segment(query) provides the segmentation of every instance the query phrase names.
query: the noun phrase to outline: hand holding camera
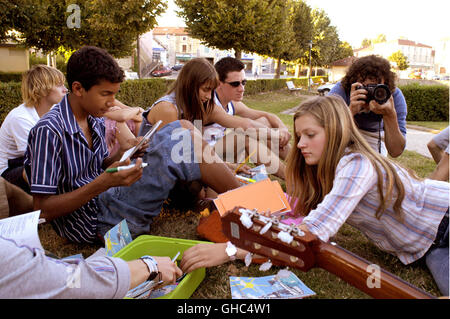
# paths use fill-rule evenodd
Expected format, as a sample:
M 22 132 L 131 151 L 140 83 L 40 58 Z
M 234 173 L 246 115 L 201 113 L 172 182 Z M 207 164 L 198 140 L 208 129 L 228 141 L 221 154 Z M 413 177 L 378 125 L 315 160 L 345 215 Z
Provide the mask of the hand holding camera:
M 376 120 L 381 120 L 383 116 L 393 108 L 393 102 L 388 105 L 384 106 L 391 98 L 392 95 L 388 86 L 383 84 L 370 84 L 364 85 L 359 82 L 352 84 L 350 100 L 350 109 L 353 115 L 360 113 L 367 113 L 367 116 L 372 117 Z M 372 104 L 371 101 L 377 102 Z

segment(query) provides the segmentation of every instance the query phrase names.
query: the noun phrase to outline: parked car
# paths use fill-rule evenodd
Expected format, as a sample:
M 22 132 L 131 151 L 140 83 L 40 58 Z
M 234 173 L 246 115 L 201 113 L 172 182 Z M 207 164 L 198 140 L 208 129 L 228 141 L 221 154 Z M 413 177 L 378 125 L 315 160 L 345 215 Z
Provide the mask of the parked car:
M 156 77 L 160 77 L 167 76 L 172 74 L 172 70 L 170 68 L 166 67 L 160 67 L 151 72 L 151 76 Z
M 124 70 L 125 75 L 125 79 L 128 80 L 140 79 L 139 78 L 138 74 L 137 72 L 125 71 Z
M 409 78 L 414 79 L 421 79 L 423 78 L 422 73 L 423 72 L 418 71 L 415 71 L 411 72 L 408 76 Z
M 331 88 L 336 84 L 330 83 L 325 83 L 317 88 L 317 90 L 319 93 L 319 95 L 326 95 L 330 92 Z
M 434 75 L 434 77 L 433 75 L 431 79 L 434 80 L 440 80 L 440 76 L 438 75 Z
M 445 75 L 440 79 L 446 81 L 450 81 L 450 76 L 449 75 Z
M 181 68 L 183 67 L 183 64 L 177 64 L 173 66 L 170 68 L 174 71 L 178 71 L 182 69 Z

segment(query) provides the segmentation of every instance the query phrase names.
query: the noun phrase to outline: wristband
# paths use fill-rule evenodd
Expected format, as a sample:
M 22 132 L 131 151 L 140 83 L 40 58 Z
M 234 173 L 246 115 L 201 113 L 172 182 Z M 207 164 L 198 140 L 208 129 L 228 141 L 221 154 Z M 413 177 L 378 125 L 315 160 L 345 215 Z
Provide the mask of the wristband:
M 225 250 L 227 255 L 229 256 L 230 261 L 234 261 L 236 258 L 237 250 L 236 246 L 229 241 L 227 242 L 227 246 Z
M 146 265 L 149 271 L 149 276 L 147 279 L 147 281 L 151 281 L 151 280 L 155 279 L 159 272 L 158 269 L 158 265 L 156 260 L 151 256 L 146 255 L 139 258 L 146 264 Z

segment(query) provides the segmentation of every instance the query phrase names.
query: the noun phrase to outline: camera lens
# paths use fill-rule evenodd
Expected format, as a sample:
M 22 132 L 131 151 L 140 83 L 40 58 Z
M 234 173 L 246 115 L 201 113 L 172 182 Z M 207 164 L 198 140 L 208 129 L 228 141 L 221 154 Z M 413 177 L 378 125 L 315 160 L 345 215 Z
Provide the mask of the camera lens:
M 373 93 L 373 96 L 375 100 L 378 104 L 384 104 L 390 98 L 391 94 L 389 88 L 385 85 L 378 85 L 375 89 Z

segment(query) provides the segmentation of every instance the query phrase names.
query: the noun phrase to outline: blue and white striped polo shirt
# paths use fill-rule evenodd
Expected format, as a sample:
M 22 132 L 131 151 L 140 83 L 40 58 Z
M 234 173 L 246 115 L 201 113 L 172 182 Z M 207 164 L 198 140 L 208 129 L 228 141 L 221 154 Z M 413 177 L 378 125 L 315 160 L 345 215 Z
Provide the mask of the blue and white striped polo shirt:
M 51 109 L 36 125 L 29 133 L 25 164 L 27 176 L 31 186 L 32 194 L 56 195 L 71 192 L 91 182 L 103 172 L 102 164 L 108 153 L 105 141 L 105 127 L 103 118 L 88 117 L 88 123 L 92 133 L 92 151 L 89 147 L 86 139 L 74 116 L 66 95 L 61 102 Z M 90 243 L 94 242 L 97 236 L 97 216 L 98 208 L 96 196 L 84 205 L 70 214 L 54 219 L 52 224 L 58 234 L 75 242 L 85 242 Z

